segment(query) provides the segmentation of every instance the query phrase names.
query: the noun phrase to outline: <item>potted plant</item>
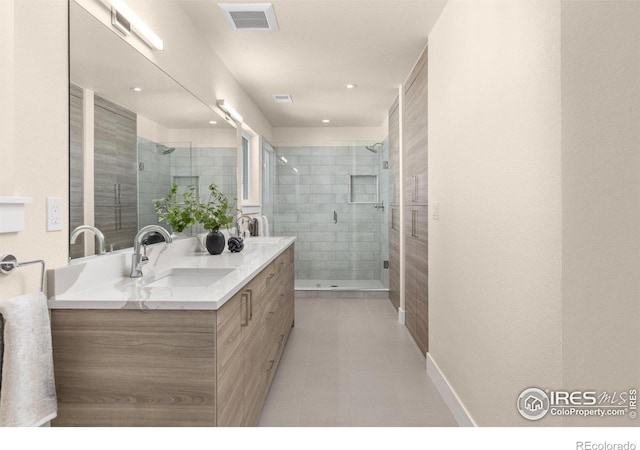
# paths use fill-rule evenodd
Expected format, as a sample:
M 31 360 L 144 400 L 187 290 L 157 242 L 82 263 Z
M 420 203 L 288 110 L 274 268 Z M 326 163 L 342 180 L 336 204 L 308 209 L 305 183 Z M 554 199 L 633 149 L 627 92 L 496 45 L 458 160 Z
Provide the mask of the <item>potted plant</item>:
M 209 199 L 205 202 L 201 202 L 197 199 L 189 199 L 187 202 L 191 205 L 194 212 L 194 217 L 196 222 L 202 224 L 205 230 L 209 231 L 205 244 L 209 253 L 214 255 L 222 253 L 225 247 L 225 237 L 220 231 L 222 227 L 229 229 L 233 223 L 237 210 L 234 205 L 230 203 L 226 196 L 220 192 L 215 184 L 209 185 Z
M 173 232 L 181 233 L 187 228 L 195 224 L 195 212 L 193 209 L 193 202 L 195 186 L 190 185 L 184 193 L 180 197 L 177 193 L 178 185 L 173 182 L 170 192 L 163 199 L 154 199 L 154 206 L 160 222 L 166 221 L 171 228 Z

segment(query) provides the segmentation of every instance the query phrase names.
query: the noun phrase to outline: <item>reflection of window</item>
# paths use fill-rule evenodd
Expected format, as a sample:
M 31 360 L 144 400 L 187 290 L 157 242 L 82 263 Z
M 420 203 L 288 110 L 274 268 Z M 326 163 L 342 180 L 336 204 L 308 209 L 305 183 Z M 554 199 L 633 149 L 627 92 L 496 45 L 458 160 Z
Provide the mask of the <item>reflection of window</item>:
M 249 172 L 250 168 L 249 145 L 249 139 L 243 135 L 242 138 L 242 200 L 249 200 Z

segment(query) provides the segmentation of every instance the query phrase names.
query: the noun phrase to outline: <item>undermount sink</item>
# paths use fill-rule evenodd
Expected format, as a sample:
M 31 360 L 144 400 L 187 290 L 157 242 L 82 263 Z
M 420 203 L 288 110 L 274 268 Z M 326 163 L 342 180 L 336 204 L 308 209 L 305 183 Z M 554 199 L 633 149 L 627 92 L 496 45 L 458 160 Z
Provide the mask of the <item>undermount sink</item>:
M 147 287 L 182 288 L 202 288 L 207 287 L 218 281 L 235 270 L 231 268 L 207 269 L 174 268 L 164 275 L 145 285 Z

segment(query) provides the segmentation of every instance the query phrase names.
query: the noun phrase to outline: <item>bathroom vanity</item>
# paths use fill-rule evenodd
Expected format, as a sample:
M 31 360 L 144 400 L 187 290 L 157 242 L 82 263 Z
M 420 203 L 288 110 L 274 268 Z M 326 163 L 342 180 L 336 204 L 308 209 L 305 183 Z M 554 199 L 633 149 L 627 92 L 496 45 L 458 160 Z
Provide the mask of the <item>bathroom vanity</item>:
M 49 272 L 51 314 L 55 376 L 58 401 L 58 416 L 52 423 L 56 426 L 257 426 L 276 369 L 294 321 L 294 238 L 248 238 L 244 252 L 211 256 L 198 249 L 198 238 L 167 244 L 160 244 L 149 249 L 149 263 L 143 267 L 144 276 L 139 279 L 128 278 L 127 265 L 131 251 L 74 261 L 67 267 Z

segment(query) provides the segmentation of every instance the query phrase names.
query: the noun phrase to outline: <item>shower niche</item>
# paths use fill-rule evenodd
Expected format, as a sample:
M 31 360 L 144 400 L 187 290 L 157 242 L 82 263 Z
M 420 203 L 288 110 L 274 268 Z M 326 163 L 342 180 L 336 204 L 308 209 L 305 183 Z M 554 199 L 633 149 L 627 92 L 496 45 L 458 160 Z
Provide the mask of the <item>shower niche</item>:
M 379 190 L 378 175 L 350 175 L 349 191 L 349 203 L 370 204 L 370 203 L 375 204 L 379 203 Z

